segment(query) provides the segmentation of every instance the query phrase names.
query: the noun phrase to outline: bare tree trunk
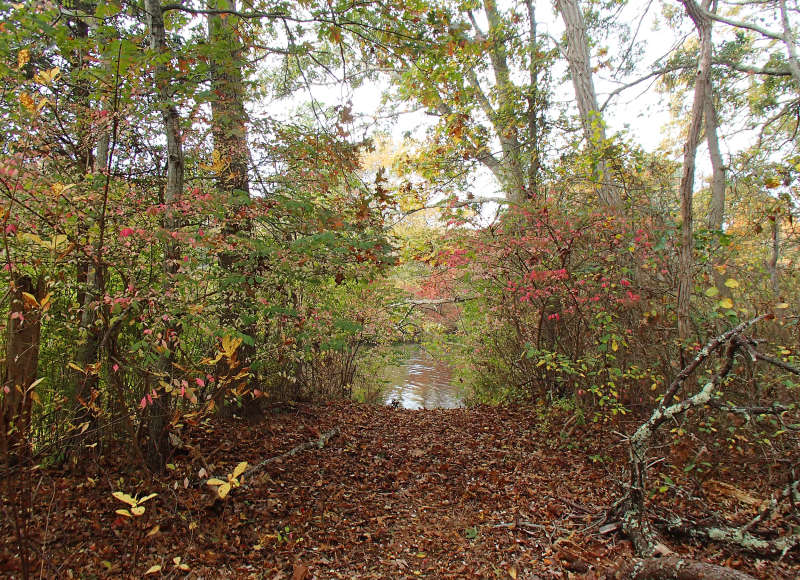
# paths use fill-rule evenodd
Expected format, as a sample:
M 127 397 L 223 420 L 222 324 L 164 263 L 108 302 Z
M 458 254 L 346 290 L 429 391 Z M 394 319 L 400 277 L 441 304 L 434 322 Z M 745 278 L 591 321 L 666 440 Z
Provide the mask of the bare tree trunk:
M 726 171 L 720 149 L 718 135 L 718 122 L 710 73 L 707 79 L 704 112 L 704 121 L 706 137 L 712 168 L 711 194 L 707 224 L 709 230 L 720 233 L 723 231 L 727 181 L 726 176 Z M 725 278 L 717 267 L 724 263 L 722 256 L 717 253 L 712 260 L 711 274 L 720 297 L 731 297 L 730 289 L 724 284 Z
M 84 431 L 90 437 L 96 437 L 98 433 L 96 428 L 97 418 L 89 403 L 95 399 L 100 377 L 97 372 L 88 370 L 99 361 L 100 339 L 103 333 L 102 325 L 97 324 L 101 298 L 105 293 L 105 271 L 103 256 L 104 239 L 98 236 L 91 258 L 79 264 L 79 282 L 84 282 L 79 292 L 79 340 L 75 359 L 77 364 L 84 372 L 75 371 L 72 373 L 75 402 L 74 425 L 89 423 L 91 427 Z M 80 137 L 82 156 L 86 160 L 80 169 L 83 174 L 92 173 L 101 178 L 107 173 L 110 138 L 110 133 L 106 127 L 97 138 L 95 151 L 94 136 L 87 131 Z M 104 40 L 99 37 L 97 20 L 92 17 L 74 16 L 88 41 L 90 31 L 94 34 L 94 43 L 103 55 Z M 81 91 L 82 97 L 80 114 L 89 117 L 92 113 L 89 86 Z M 99 222 L 103 225 L 107 204 L 108 182 L 103 191 L 104 201 L 100 210 Z M 107 73 L 109 70 L 109 63 L 104 61 L 103 66 Z M 86 443 L 85 439 L 81 438 L 82 443 Z
M 596 96 L 593 79 L 586 27 L 582 12 L 577 0 L 556 0 L 556 6 L 565 24 L 567 45 L 566 52 L 569 70 L 571 75 L 584 136 L 590 149 L 602 155 L 598 148 L 603 146 L 606 139 L 605 127 Z M 600 181 L 598 195 L 604 205 L 617 207 L 621 205 L 621 197 L 614 187 L 609 175 L 606 164 L 601 157 L 598 163 L 595 177 Z
M 528 105 L 528 133 L 527 138 L 529 145 L 529 156 L 527 185 L 529 197 L 539 199 L 541 160 L 541 146 L 542 128 L 544 124 L 542 117 L 543 104 L 540 97 L 539 82 L 539 73 L 537 33 L 537 24 L 535 8 L 532 0 L 525 0 L 529 19 L 529 44 L 528 48 L 530 61 L 529 66 L 529 84 L 527 97 Z
M 167 176 L 164 188 L 164 199 L 165 211 L 162 226 L 168 231 L 174 231 L 178 226 L 178 220 L 175 214 L 175 206 L 182 194 L 184 178 L 184 157 L 182 148 L 180 118 L 177 108 L 173 102 L 172 79 L 167 62 L 163 57 L 158 59 L 154 72 L 158 103 L 161 114 L 167 145 Z M 168 452 L 168 417 L 170 406 L 170 395 L 162 389 L 149 407 L 148 428 L 149 434 L 146 457 L 150 468 L 157 472 L 163 470 Z M 151 50 L 160 57 L 170 52 L 166 39 L 166 33 L 160 0 L 145 0 L 145 8 L 147 13 Z M 179 254 L 177 242 L 170 237 L 166 244 L 164 260 L 165 284 L 170 285 L 179 265 Z M 162 371 L 170 372 L 175 343 L 178 339 L 178 328 L 172 328 L 173 334 L 165 338 L 168 346 L 167 352 L 162 359 Z
M 701 40 L 698 68 L 695 84 L 691 121 L 687 138 L 684 148 L 683 170 L 680 185 L 681 215 L 682 222 L 681 231 L 681 243 L 679 259 L 679 275 L 677 313 L 679 338 L 685 343 L 689 340 L 692 332 L 690 313 L 694 266 L 693 248 L 694 244 L 693 229 L 693 194 L 696 154 L 702 126 L 711 62 L 711 20 L 705 17 L 695 0 L 681 0 L 694 23 Z M 711 0 L 704 0 L 703 8 L 707 10 Z

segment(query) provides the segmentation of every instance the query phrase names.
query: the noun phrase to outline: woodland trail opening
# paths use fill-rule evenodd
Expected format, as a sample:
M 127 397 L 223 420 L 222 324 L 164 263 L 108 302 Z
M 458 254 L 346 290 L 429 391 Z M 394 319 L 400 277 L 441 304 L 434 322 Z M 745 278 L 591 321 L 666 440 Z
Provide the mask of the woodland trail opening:
M 619 493 L 620 461 L 599 455 L 611 446 L 598 431 L 572 434 L 584 443 L 567 450 L 559 438 L 559 425 L 543 422 L 540 411 L 532 407 L 414 411 L 336 402 L 328 405 L 287 407 L 260 425 L 251 427 L 215 420 L 183 428 L 184 447 L 173 456 L 166 476 L 159 482 L 144 478 L 124 463 L 87 464 L 84 475 L 43 470 L 35 500 L 34 521 L 45 556 L 44 577 L 129 577 L 161 565 L 163 573 L 175 570 L 174 557 L 190 568 L 193 578 L 602 578 L 631 557 L 630 543 L 602 529 L 603 514 Z M 270 463 L 220 501 L 210 486 L 194 485 L 204 462 L 216 473 L 230 473 L 239 461 L 255 465 L 338 428 L 322 447 L 309 445 L 300 452 Z M 147 514 L 140 522 L 115 515 L 120 503 L 110 494 L 120 489 L 132 495 L 160 494 L 147 503 Z M 712 547 L 704 551 L 680 545 L 680 551 L 759 573 L 754 566 Z M 793 578 L 793 568 L 787 563 L 761 570 L 759 577 Z M 0 570 L 11 568 L 8 552 L 0 559 Z

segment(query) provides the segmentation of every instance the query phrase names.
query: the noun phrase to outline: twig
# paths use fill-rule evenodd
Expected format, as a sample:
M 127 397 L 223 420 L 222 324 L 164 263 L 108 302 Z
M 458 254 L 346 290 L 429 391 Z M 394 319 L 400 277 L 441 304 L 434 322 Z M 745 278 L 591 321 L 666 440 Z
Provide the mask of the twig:
M 334 427 L 334 428 L 322 434 L 316 439 L 309 440 L 294 447 L 288 451 L 280 455 L 266 459 L 246 470 L 242 476 L 249 477 L 263 471 L 269 465 L 273 463 L 279 462 L 285 459 L 296 455 L 301 452 L 315 447 L 321 449 L 325 446 L 330 439 L 340 434 L 340 427 Z

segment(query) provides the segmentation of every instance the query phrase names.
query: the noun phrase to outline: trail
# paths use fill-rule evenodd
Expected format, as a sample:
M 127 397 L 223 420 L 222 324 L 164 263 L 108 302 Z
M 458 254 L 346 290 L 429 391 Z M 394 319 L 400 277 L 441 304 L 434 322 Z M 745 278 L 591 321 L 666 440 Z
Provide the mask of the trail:
M 599 455 L 609 444 L 599 430 L 572 433 L 573 448 L 568 450 L 559 437 L 560 424 L 543 422 L 541 410 L 528 407 L 412 411 L 344 403 L 316 406 L 297 406 L 254 427 L 215 420 L 184 428 L 180 438 L 203 456 L 182 449 L 171 461 L 172 468 L 160 482 L 126 471 L 126 464 L 118 461 L 88 467 L 85 475 L 42 471 L 33 522 L 45 547 L 44 577 L 88 577 L 138 577 L 151 566 L 162 565 L 161 574 L 183 577 L 172 560 L 179 556 L 193 578 L 478 578 L 602 578 L 631 556 L 629 543 L 612 534 L 599 534 L 604 512 L 620 491 L 621 465 Z M 216 499 L 212 487 L 194 484 L 204 461 L 217 473 L 230 473 L 239 461 L 253 465 L 279 455 L 335 427 L 341 431 L 321 448 L 313 447 L 269 464 L 222 500 Z M 131 494 L 159 493 L 140 522 L 114 515 L 121 504 L 110 495 L 119 489 Z M 767 577 L 793 578 L 776 567 Z M 8 553 L 0 561 L 0 571 L 11 567 Z M 709 551 L 721 564 L 724 554 Z

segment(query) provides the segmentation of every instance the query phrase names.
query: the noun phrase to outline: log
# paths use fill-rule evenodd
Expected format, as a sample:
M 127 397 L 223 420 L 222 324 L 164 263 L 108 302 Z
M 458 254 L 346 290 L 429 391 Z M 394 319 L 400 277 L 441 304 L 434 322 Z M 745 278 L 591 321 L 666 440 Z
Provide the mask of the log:
M 613 577 L 617 580 L 756 580 L 752 575 L 729 568 L 676 556 L 657 558 L 634 559 L 617 570 Z

